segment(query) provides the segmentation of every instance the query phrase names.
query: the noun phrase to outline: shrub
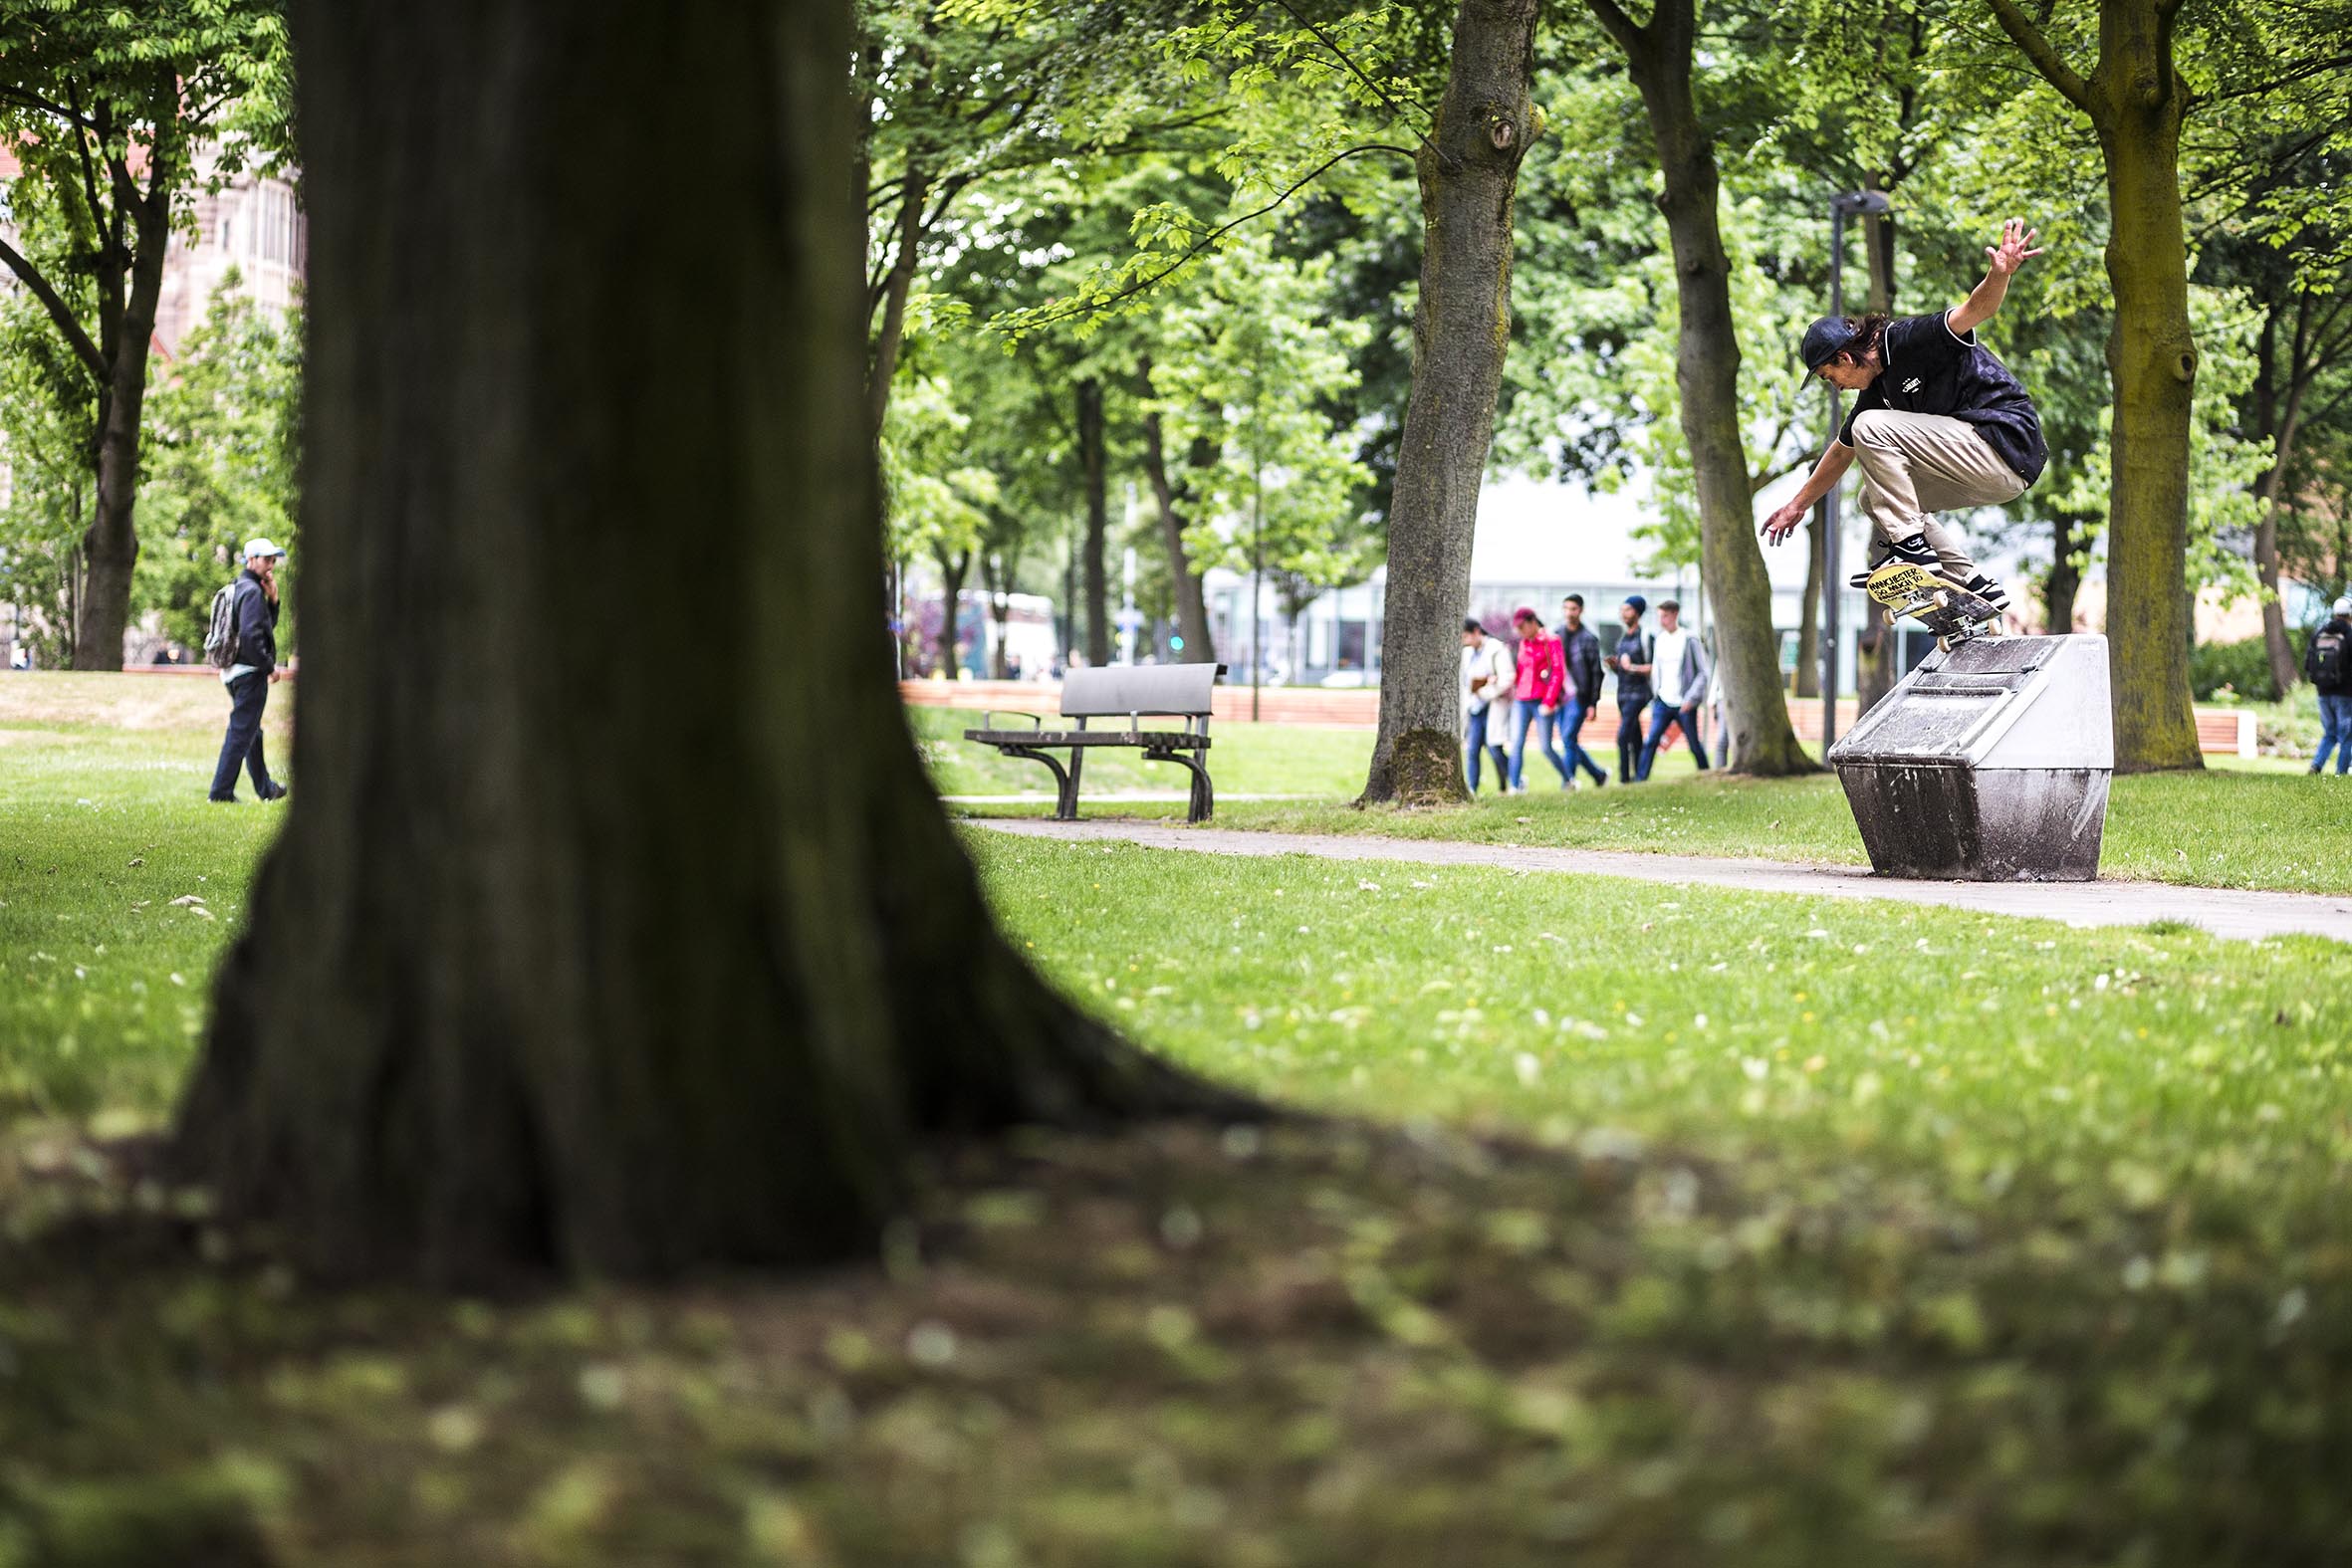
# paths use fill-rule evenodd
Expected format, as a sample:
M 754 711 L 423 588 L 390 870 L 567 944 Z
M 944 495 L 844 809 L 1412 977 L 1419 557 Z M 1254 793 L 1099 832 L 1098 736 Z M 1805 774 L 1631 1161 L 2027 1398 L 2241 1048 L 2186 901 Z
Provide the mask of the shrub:
M 2231 643 L 2203 643 L 2193 648 L 2191 656 L 2191 682 L 2196 699 L 2209 701 L 2224 693 L 2224 688 L 2240 700 L 2250 702 L 2273 702 L 2280 696 L 2273 681 L 2263 638 L 2257 637 Z

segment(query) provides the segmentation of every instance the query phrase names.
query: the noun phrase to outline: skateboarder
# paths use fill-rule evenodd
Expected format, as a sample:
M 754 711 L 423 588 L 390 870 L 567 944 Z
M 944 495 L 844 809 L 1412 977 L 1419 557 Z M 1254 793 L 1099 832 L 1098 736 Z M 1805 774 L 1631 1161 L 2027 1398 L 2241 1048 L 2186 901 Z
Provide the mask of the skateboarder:
M 1858 457 L 1863 469 L 1863 507 L 1872 524 L 1869 565 L 1850 580 L 1863 587 L 1872 571 L 1894 562 L 1931 570 L 2001 609 L 2007 602 L 2000 583 L 1978 570 L 1961 537 L 1938 521 L 1934 514 L 2010 502 L 2040 476 L 2048 457 L 2034 405 L 2014 376 L 1976 336 L 1975 329 L 1997 312 L 2019 265 L 2043 251 L 2032 247 L 2035 232 L 2013 218 L 2005 223 L 1999 243 L 1988 248 L 1989 272 L 1964 303 L 1945 312 L 1910 318 L 1822 318 L 1806 330 L 1800 346 L 1807 372 L 1858 395 L 1854 409 L 1797 494 L 1765 520 L 1762 532 L 1772 545 L 1782 543 Z

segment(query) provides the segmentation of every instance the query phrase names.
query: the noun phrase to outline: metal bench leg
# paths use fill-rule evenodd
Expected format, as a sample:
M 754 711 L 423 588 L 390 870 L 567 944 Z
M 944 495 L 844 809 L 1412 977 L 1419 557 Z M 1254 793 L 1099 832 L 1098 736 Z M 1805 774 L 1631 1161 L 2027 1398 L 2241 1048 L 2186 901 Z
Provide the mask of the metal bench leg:
M 1077 802 L 1084 753 L 1083 748 L 1071 747 L 1070 762 L 1061 786 L 1060 798 L 1058 804 L 1057 820 L 1073 821 L 1077 816 Z
M 1186 769 L 1192 775 L 1187 819 L 1189 823 L 1198 823 L 1209 819 L 1213 813 L 1213 790 L 1209 775 L 1204 765 L 1192 756 L 1172 753 L 1154 760 L 1174 763 Z
M 1067 820 L 1074 818 L 1075 784 L 1074 771 L 1078 756 L 1073 752 L 1071 771 L 1066 772 L 1058 761 L 1047 753 L 1025 747 L 1004 747 L 1005 755 L 1022 758 L 1043 764 L 1054 774 L 1057 785 L 1057 819 Z

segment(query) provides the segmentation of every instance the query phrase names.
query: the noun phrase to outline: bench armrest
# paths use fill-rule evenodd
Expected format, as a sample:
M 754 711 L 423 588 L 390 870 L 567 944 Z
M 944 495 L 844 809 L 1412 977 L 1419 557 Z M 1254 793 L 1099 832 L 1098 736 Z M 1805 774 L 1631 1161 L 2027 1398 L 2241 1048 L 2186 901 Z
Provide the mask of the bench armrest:
M 1004 710 L 1015 717 L 1026 717 L 1032 719 L 1033 729 L 1042 730 L 1043 724 L 1042 716 L 1019 711 Z M 982 729 L 994 729 L 993 720 L 999 711 L 995 710 L 985 710 Z

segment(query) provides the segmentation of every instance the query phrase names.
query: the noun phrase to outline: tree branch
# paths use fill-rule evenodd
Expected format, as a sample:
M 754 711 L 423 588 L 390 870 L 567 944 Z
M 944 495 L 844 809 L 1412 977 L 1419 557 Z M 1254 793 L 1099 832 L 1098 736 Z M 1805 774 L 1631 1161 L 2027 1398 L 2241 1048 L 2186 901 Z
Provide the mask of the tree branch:
M 67 303 L 34 265 L 4 238 L 0 238 L 0 258 L 42 304 L 76 355 L 102 386 L 108 380 L 110 369 L 107 359 L 93 342 Z
M 1079 316 L 1099 315 L 1113 305 L 1151 290 L 1212 247 L 1220 238 L 1247 223 L 1281 207 L 1295 194 L 1343 160 L 1368 152 L 1385 152 L 1409 159 L 1418 156 L 1413 150 L 1392 144 L 1373 143 L 1347 148 L 1324 161 L 1265 205 L 1233 219 L 1211 231 L 1166 268 L 1098 300 L 1072 302 L 1068 307 L 1021 325 L 1024 334 Z
M 2047 82 L 2080 111 L 2096 119 L 2088 84 L 2068 66 L 2048 40 L 2017 7 L 2012 0 L 1987 0 L 1997 21 Z
M 1647 46 L 1646 31 L 1614 0 L 1586 0 L 1587 8 L 1630 58 Z
M 1404 107 L 1369 77 L 1333 38 L 1320 27 L 1308 19 L 1289 0 L 1277 0 L 1277 4 L 1324 45 L 1390 112 L 1392 118 L 1405 118 L 1419 141 L 1449 167 L 1454 161 L 1435 146 L 1420 125 L 1414 125 L 1406 115 Z M 1425 110 L 1420 112 L 1422 120 L 1427 123 L 1429 117 Z
M 52 115 L 85 129 L 94 128 L 89 120 L 76 111 L 53 103 L 15 88 L 0 86 L 0 100 L 13 102 Z

